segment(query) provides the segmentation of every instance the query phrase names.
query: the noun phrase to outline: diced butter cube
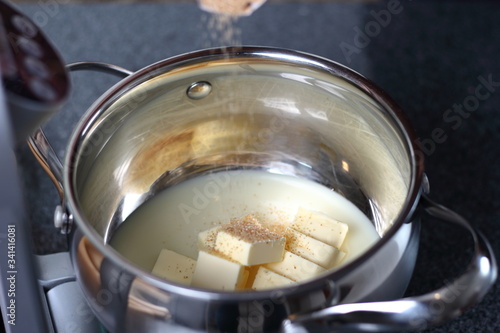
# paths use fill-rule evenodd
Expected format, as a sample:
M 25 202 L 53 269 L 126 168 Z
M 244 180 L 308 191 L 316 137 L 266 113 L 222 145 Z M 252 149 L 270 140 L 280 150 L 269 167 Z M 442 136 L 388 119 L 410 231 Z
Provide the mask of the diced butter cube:
M 286 241 L 285 237 L 275 233 L 263 227 L 250 216 L 240 220 L 235 220 L 228 224 L 223 226 L 217 233 L 215 250 L 225 255 L 231 259 L 244 265 L 250 266 L 273 262 L 281 261 L 283 256 Z
M 191 286 L 216 290 L 235 290 L 240 289 L 245 286 L 246 280 L 248 277 L 248 272 L 244 266 L 211 253 L 200 250 L 196 266 L 191 283 Z
M 281 261 L 283 256 L 286 241 L 284 237 L 269 239 L 269 238 L 260 240 L 254 239 L 254 240 L 242 238 L 225 231 L 220 231 L 217 235 L 216 246 L 216 250 L 220 252 L 243 265 L 250 266 L 273 262 Z
M 298 212 L 291 226 L 291 228 L 334 247 L 340 249 L 348 232 L 349 228 L 347 224 L 334 220 L 322 214 L 308 210 L 303 208 L 299 208 Z
M 215 249 L 215 243 L 217 234 L 221 227 L 219 226 L 203 231 L 198 234 L 198 248 L 199 250 L 212 251 Z
M 282 262 L 271 263 L 263 266 L 268 269 L 286 277 L 294 281 L 302 281 L 308 279 L 313 278 L 325 271 L 326 270 L 322 267 L 289 251 L 285 251 L 285 253 Z
M 334 247 L 315 239 L 293 229 L 288 229 L 286 233 L 287 242 L 286 247 L 287 250 L 325 268 L 331 268 L 337 265 L 345 257 L 345 252 L 341 251 Z
M 191 280 L 196 266 L 196 261 L 190 258 L 167 249 L 163 249 L 160 254 L 151 273 L 167 280 L 187 285 L 191 284 Z
M 256 290 L 268 289 L 270 288 L 281 287 L 295 283 L 294 281 L 282 275 L 276 273 L 262 266 L 260 266 L 254 279 L 251 289 Z

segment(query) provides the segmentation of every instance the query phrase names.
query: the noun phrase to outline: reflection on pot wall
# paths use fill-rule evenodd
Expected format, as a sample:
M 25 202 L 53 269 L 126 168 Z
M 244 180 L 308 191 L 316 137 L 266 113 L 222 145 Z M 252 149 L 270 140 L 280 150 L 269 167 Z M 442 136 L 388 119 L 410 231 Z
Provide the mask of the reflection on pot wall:
M 294 173 L 310 173 L 309 177 L 334 188 L 352 200 L 363 211 L 374 218 L 379 234 L 384 234 L 398 213 L 405 199 L 410 173 L 406 150 L 401 148 L 401 134 L 391 128 L 390 117 L 378 114 L 380 107 L 351 85 L 323 74 L 312 77 L 307 72 L 297 68 L 277 68 L 273 65 L 260 64 L 251 66 L 240 62 L 214 62 L 208 69 L 199 65 L 161 75 L 124 93 L 122 98 L 102 109 L 101 121 L 89 125 L 78 157 L 77 188 L 82 206 L 98 232 L 108 239 L 118 224 L 139 204 L 147 198 L 153 187 L 160 190 L 158 183 L 172 185 L 175 177 L 203 168 L 217 168 L 224 165 L 252 165 L 283 161 L 293 164 Z M 212 92 L 204 99 L 192 100 L 185 93 L 190 84 L 202 79 L 209 80 L 213 87 Z M 173 178 L 167 182 L 166 177 Z

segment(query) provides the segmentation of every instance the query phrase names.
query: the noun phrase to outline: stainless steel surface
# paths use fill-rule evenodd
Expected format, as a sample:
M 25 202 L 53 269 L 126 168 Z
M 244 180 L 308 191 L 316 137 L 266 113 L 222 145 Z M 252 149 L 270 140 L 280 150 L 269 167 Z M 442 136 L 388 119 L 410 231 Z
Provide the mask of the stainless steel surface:
M 72 214 L 68 211 L 64 205 L 57 205 L 54 212 L 54 226 L 58 229 L 60 230 L 61 234 L 65 235 L 71 233 L 71 232 L 73 228 L 73 218 Z
M 28 139 L 28 143 L 32 152 L 37 160 L 53 182 L 58 192 L 61 202 L 64 202 L 64 191 L 62 183 L 62 178 L 63 166 L 57 155 L 48 141 L 43 130 L 39 126 Z M 31 142 L 37 142 L 35 144 Z
M 194 331 L 279 331 L 282 321 L 301 313 L 322 314 L 314 311 L 339 303 L 368 301 L 378 288 L 379 294 L 394 295 L 404 292 L 415 258 L 406 250 L 412 248 L 414 212 L 419 202 L 423 177 L 423 163 L 414 144 L 414 136 L 404 117 L 391 100 L 368 81 L 344 67 L 326 60 L 291 51 L 259 48 L 236 48 L 220 50 L 207 50 L 181 56 L 152 65 L 127 77 L 100 98 L 83 117 L 72 136 L 64 166 L 63 181 L 67 205 L 80 229 L 73 242 L 72 253 L 77 275 L 87 297 L 100 320 L 114 332 L 155 331 L 161 329 L 188 328 Z M 139 205 L 160 190 L 200 173 L 249 168 L 306 177 L 330 187 L 347 197 L 372 218 L 382 239 L 361 257 L 335 272 L 296 287 L 263 292 L 219 293 L 192 289 L 162 281 L 125 260 L 106 244 L 120 223 Z M 480 293 L 464 296 L 464 304 L 470 305 L 478 301 L 494 280 L 496 270 L 493 257 L 486 246 L 480 253 L 491 264 L 460 279 L 481 282 Z M 207 81 L 212 85 L 211 93 L 198 101 L 190 98 L 185 94 L 192 82 Z M 395 273 L 400 268 L 403 281 L 400 286 L 388 286 L 383 283 Z M 453 308 L 451 313 L 423 318 L 433 323 L 458 314 Z

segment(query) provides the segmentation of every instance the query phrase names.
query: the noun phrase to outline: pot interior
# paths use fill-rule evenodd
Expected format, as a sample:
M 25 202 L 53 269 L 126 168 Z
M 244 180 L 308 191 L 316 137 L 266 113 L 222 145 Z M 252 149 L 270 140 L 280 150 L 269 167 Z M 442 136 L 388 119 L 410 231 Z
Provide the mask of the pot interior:
M 395 224 L 407 202 L 408 193 L 414 176 L 411 148 L 405 130 L 394 113 L 360 76 L 339 65 L 300 54 L 267 51 L 263 52 L 211 52 L 164 61 L 136 73 L 121 82 L 94 104 L 82 120 L 73 139 L 75 143 L 69 154 L 71 191 L 70 200 L 83 219 L 76 221 L 95 231 L 104 242 L 108 242 L 117 228 L 136 208 L 159 192 L 187 179 L 203 174 L 229 170 L 253 169 L 310 179 L 332 189 L 348 199 L 370 218 L 381 238 Z

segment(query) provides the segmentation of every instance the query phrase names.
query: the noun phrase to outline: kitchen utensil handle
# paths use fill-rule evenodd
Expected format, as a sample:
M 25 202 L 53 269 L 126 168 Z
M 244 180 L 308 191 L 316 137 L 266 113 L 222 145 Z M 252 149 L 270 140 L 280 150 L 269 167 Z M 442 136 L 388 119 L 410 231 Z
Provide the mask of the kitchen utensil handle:
M 485 237 L 460 215 L 434 202 L 423 193 L 420 203 L 421 207 L 431 216 L 464 228 L 470 233 L 474 242 L 474 255 L 465 272 L 449 284 L 437 290 L 420 296 L 410 297 L 392 301 L 340 304 L 319 311 L 290 318 L 283 323 L 282 332 L 290 333 L 295 332 L 380 332 L 411 330 L 421 330 L 432 326 L 441 324 L 460 315 L 467 309 L 481 301 L 496 280 L 497 274 L 497 266 L 492 249 Z
M 42 128 L 36 129 L 28 139 L 28 144 L 31 150 L 42 167 L 52 180 L 59 194 L 62 205 L 64 202 L 64 194 L 62 173 L 63 171 L 63 166 L 59 158 L 53 149 L 46 136 Z M 72 72 L 83 70 L 92 70 L 112 74 L 121 77 L 125 77 L 133 73 L 132 72 L 121 67 L 106 63 L 100 62 L 90 62 L 78 62 L 67 65 L 67 69 Z

